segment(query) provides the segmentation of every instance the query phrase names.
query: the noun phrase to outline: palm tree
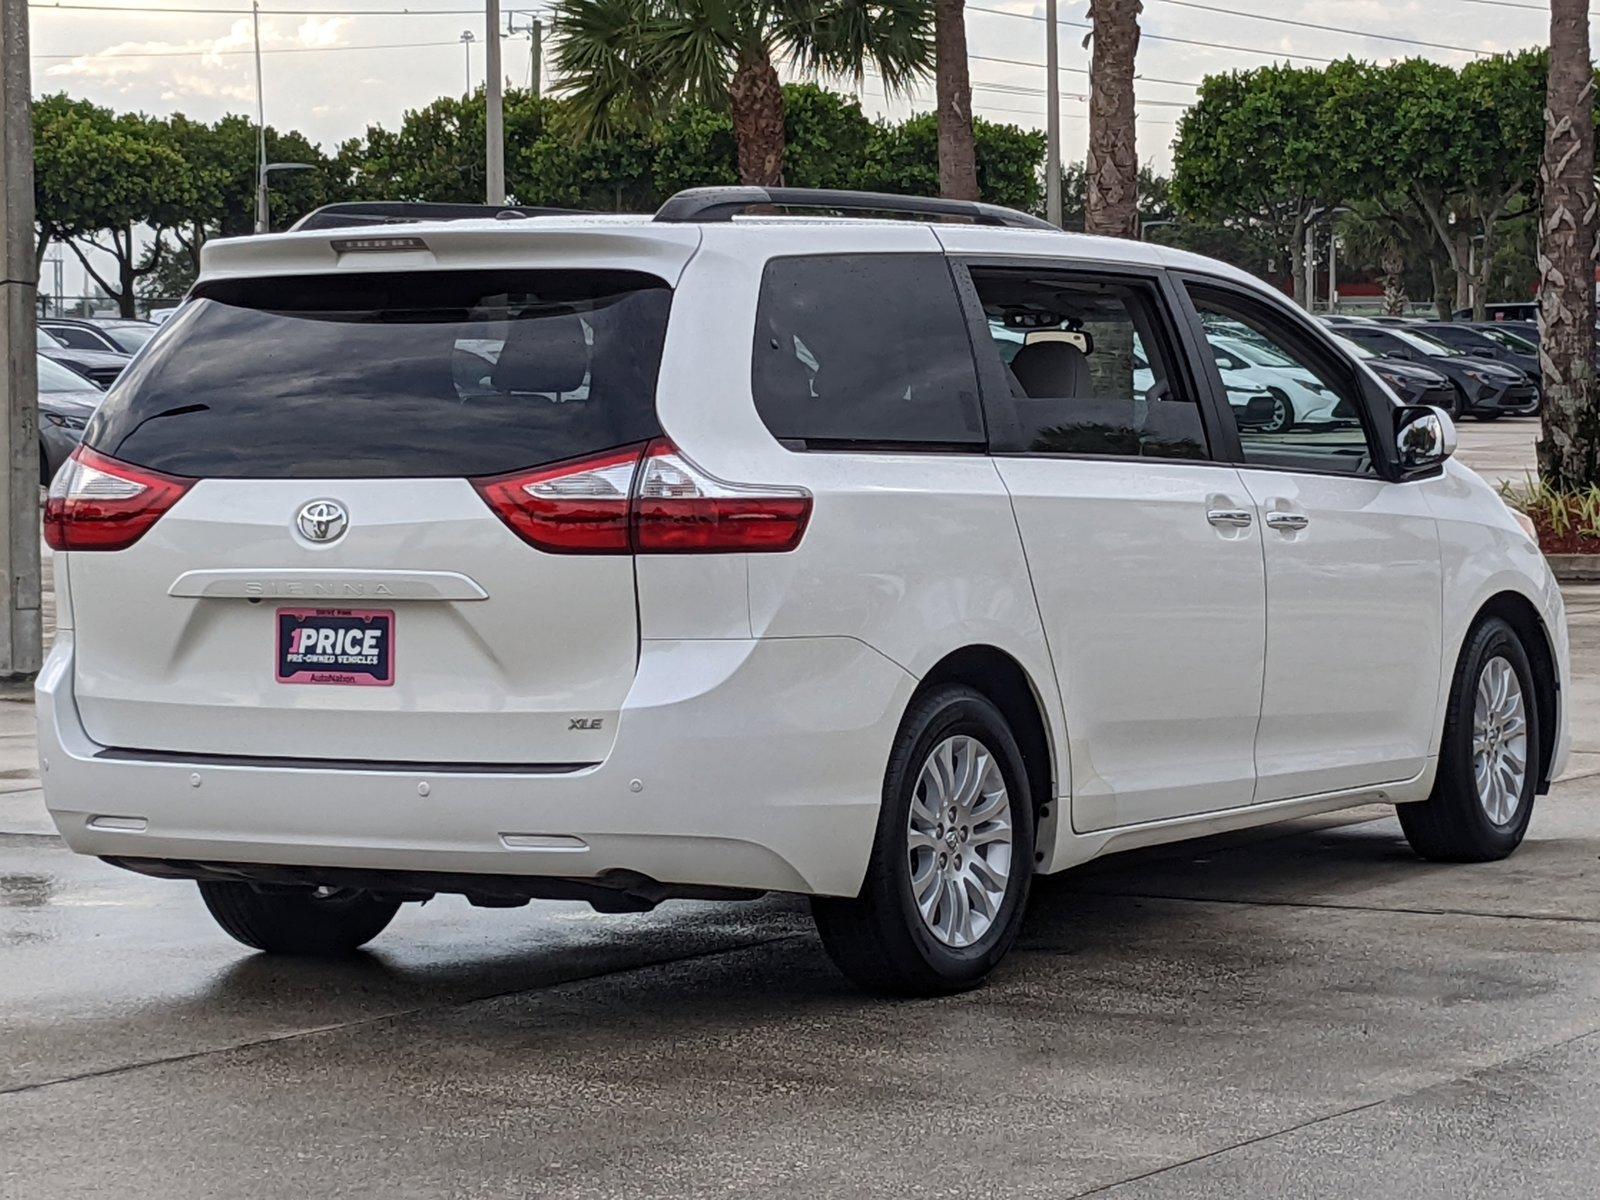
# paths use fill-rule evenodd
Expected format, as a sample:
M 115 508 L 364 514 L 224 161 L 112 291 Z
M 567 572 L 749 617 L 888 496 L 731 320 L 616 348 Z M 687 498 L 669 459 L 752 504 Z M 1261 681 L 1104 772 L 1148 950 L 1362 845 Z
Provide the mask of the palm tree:
M 928 0 L 580 0 L 558 0 L 552 13 L 558 90 L 570 98 L 580 137 L 646 123 L 680 100 L 726 105 L 732 115 L 740 178 L 746 184 L 775 187 L 783 183 L 785 141 L 784 100 L 776 64 L 780 60 L 804 73 L 846 76 L 859 81 L 868 70 L 875 72 L 889 91 L 899 91 L 928 72 L 933 61 Z
M 934 13 L 939 174 L 941 195 L 952 199 L 975 200 L 979 198 L 970 80 L 964 14 L 965 0 L 935 0 Z
M 1091 89 L 1088 149 L 1088 191 L 1084 224 L 1087 233 L 1132 238 L 1138 237 L 1137 184 L 1138 168 L 1135 122 L 1134 70 L 1139 37 L 1138 17 L 1142 9 L 1141 0 L 1092 0 L 1089 13 L 1092 23 Z
M 1596 240 L 1595 134 L 1593 119 L 1595 75 L 1590 55 L 1588 0 L 1551 0 L 1551 41 L 1545 113 L 1546 129 L 1541 173 L 1543 209 L 1540 231 L 1541 364 L 1544 384 L 1543 433 L 1538 446 L 1540 475 L 1549 486 L 1564 491 L 1583 489 L 1600 482 L 1600 409 L 1596 405 L 1594 317 L 1596 313 L 1594 255 Z

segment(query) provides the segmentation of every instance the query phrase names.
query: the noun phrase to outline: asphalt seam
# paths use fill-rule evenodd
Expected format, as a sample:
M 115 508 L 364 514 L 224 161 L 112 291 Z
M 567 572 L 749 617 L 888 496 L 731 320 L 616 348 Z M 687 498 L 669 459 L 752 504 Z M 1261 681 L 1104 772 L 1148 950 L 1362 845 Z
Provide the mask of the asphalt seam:
M 1412 915 L 1581 924 L 1600 924 L 1600 919 L 1577 916 L 1554 914 L 1500 913 L 1475 910 L 1398 907 L 1281 900 L 1199 897 L 1160 893 L 1073 889 L 1074 894 L 1087 895 L 1103 898 L 1160 900 L 1184 903 L 1309 909 L 1317 910 L 1386 913 L 1400 915 Z
M 798 933 L 786 933 L 739 944 L 607 970 L 600 970 L 530 987 L 515 987 L 441 1004 L 421 1005 L 348 1021 L 325 1024 L 249 1040 L 82 1072 L 76 1074 L 0 1088 L 0 1098 L 22 1095 L 72 1083 L 118 1076 L 146 1069 L 200 1060 L 214 1055 L 243 1051 L 346 1030 L 355 1030 L 426 1014 L 445 1012 L 512 996 L 555 991 L 562 988 L 635 972 L 676 965 L 759 948 L 803 937 Z
M 1458 1083 L 1478 1081 L 1487 1075 L 1599 1035 L 1600 1030 L 1591 1029 L 1458 1074 L 1451 1075 L 1383 1097 L 1308 1119 L 1276 1131 L 1261 1134 L 1176 1162 L 1155 1168 L 1074 1194 L 1067 1200 L 1078 1200 L 1105 1193 L 1192 1165 L 1213 1159 L 1322 1124 L 1417 1097 L 1433 1089 Z

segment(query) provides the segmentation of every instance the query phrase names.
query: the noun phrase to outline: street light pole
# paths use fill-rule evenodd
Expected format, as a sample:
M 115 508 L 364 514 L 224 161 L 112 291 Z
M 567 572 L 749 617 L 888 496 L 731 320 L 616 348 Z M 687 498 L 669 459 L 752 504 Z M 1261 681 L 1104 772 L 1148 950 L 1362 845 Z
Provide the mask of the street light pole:
M 503 123 L 503 76 L 501 66 L 500 8 L 498 0 L 486 0 L 486 204 L 493 206 L 503 205 L 506 200 Z
M 37 270 L 34 255 L 33 149 L 27 0 L 4 0 L 0 8 L 0 220 L 3 224 L 4 261 L 0 284 L 0 348 L 4 358 L 0 381 L 0 558 L 0 576 L 5 582 L 4 614 L 0 626 L 0 678 L 36 675 L 41 663 L 42 625 L 40 594 L 38 416 L 37 412 L 36 335 Z
M 465 30 L 461 33 L 459 41 L 464 45 L 465 59 L 465 95 L 470 97 L 472 89 L 472 74 L 470 53 L 471 45 L 475 39 L 475 35 L 469 30 Z
M 258 155 L 256 233 L 267 233 L 270 219 L 268 204 L 267 177 L 267 158 L 264 119 L 264 97 L 259 24 L 259 0 L 252 0 L 252 14 L 256 94 L 258 114 L 257 147 Z
M 530 24 L 530 50 L 531 56 L 530 89 L 535 97 L 542 95 L 542 21 L 535 15 Z
M 1047 139 L 1046 186 L 1047 219 L 1059 229 L 1063 222 L 1061 184 L 1060 105 L 1057 0 L 1045 0 L 1047 44 L 1046 52 L 1047 94 L 1046 135 Z

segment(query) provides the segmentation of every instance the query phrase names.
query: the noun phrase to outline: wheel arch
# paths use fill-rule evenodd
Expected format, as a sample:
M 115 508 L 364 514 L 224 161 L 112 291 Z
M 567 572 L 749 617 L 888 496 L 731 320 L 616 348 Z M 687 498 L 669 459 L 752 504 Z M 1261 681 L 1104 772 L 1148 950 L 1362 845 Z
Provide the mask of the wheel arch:
M 1537 794 L 1548 794 L 1559 723 L 1560 683 L 1554 647 L 1543 619 L 1534 603 L 1521 593 L 1506 589 L 1491 596 L 1481 606 L 1468 627 L 1468 633 L 1489 618 L 1497 617 L 1504 620 L 1516 631 L 1534 667 L 1535 702 L 1538 710 L 1541 771 L 1536 786 Z
M 1053 743 L 1042 696 L 1026 669 L 1013 656 L 993 645 L 975 644 L 952 651 L 934 664 L 919 682 L 918 693 L 941 684 L 964 684 L 984 694 L 1001 710 L 1013 732 L 1023 756 L 1036 809 L 1041 818 L 1049 816 L 1058 776 Z

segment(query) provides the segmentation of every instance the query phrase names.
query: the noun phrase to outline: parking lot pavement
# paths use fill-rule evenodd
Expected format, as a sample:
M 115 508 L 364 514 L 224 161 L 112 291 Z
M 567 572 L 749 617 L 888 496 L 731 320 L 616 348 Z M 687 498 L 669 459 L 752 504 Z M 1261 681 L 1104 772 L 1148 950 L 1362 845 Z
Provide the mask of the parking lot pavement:
M 1600 586 L 1569 591 L 1577 673 L 1573 767 L 1536 811 L 1528 844 L 1509 862 L 1471 867 L 1426 866 L 1408 853 L 1391 811 L 1375 808 L 1117 857 L 1042 883 L 1018 950 L 986 988 L 952 999 L 894 1004 L 853 993 L 825 962 L 801 902 L 780 898 L 727 906 L 669 902 L 649 916 L 603 916 L 571 903 L 481 912 L 452 897 L 406 911 L 365 956 L 340 964 L 285 963 L 247 954 L 212 927 L 191 887 L 136 877 L 71 855 L 37 827 L 37 792 L 1 809 L 0 906 L 0 1197 L 489 1197 L 872 1196 L 1360 1197 L 1593 1196 L 1600 1153 L 1594 1134 L 1600 1071 Z M 0 746 L 25 723 L 26 704 L 2 704 Z
M 1457 423 L 1458 441 L 1457 457 L 1493 484 L 1508 481 L 1521 486 L 1535 473 L 1536 453 L 1535 448 L 1541 425 L 1536 418 L 1510 417 L 1487 422 L 1465 417 Z

